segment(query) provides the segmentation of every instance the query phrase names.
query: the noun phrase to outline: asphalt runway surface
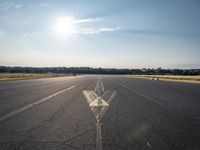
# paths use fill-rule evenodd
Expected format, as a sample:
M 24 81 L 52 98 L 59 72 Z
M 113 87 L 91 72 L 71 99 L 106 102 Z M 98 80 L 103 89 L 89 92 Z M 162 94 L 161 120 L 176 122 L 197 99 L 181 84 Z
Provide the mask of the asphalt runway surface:
M 84 75 L 86 76 L 65 77 L 41 79 L 10 81 L 0 81 L 0 150 L 58 150 L 77 150 L 75 149 L 92 150 L 100 149 L 107 150 L 200 150 L 200 84 L 183 83 L 131 78 L 121 76 L 97 75 Z

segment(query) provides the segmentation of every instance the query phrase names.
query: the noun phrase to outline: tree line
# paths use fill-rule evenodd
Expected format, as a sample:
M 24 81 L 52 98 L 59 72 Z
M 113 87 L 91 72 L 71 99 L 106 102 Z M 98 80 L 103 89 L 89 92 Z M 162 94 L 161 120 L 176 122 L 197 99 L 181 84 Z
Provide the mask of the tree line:
M 144 75 L 200 75 L 200 69 L 169 69 L 155 68 L 157 69 L 152 68 L 134 69 L 125 69 L 107 68 L 101 68 L 83 67 L 16 67 L 0 66 L 0 73 L 53 73 L 72 74 L 125 74 Z

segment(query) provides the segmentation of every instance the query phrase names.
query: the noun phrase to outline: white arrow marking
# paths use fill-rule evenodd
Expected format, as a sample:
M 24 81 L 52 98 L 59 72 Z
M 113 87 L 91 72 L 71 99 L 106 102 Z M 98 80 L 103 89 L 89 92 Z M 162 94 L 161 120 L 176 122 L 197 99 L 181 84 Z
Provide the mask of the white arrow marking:
M 97 98 L 88 105 L 91 107 L 98 107 L 102 106 L 107 107 L 109 106 L 107 102 L 106 102 L 100 97 Z
M 102 141 L 101 128 L 101 124 L 100 122 L 109 106 L 114 98 L 117 92 L 115 91 L 108 91 L 104 92 L 104 88 L 103 83 L 100 78 L 97 81 L 94 91 L 93 90 L 87 91 L 83 91 L 83 93 L 91 109 L 95 116 L 97 121 L 96 125 L 97 125 L 96 145 L 96 150 L 102 150 Z
M 89 91 L 83 91 L 83 93 L 89 105 L 95 116 L 98 122 L 99 121 L 103 118 L 103 117 L 107 109 L 111 103 L 115 96 L 117 92 L 116 91 L 110 92 L 112 91 L 107 91 L 101 96 L 100 96 L 95 92 L 91 90 Z M 108 99 L 107 101 L 104 99 Z
M 107 102 L 109 107 L 109 104 L 110 105 L 115 96 L 117 92 L 115 90 L 111 95 Z M 103 118 L 104 115 L 108 108 L 108 107 L 103 107 L 101 113 L 100 114 L 100 118 Z

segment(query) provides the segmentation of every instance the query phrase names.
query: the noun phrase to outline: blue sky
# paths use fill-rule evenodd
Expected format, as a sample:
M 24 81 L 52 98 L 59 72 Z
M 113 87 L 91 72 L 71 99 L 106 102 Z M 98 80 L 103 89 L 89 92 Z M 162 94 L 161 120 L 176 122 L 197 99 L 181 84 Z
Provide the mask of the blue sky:
M 0 65 L 13 66 L 34 66 L 38 67 L 43 66 L 83 66 L 113 68 L 155 68 L 159 67 L 166 68 L 200 68 L 200 1 L 198 0 L 101 0 L 13 0 L 0 0 Z

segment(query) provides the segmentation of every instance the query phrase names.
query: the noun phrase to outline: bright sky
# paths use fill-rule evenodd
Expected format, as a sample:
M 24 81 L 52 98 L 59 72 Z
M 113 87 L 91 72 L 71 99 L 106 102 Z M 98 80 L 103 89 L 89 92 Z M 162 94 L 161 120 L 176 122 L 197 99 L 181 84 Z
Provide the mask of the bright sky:
M 42 66 L 82 66 L 95 67 L 118 68 L 155 68 L 159 67 L 166 68 L 200 68 L 200 0 L 0 0 L 0 65 L 13 66 L 33 66 L 37 67 Z

